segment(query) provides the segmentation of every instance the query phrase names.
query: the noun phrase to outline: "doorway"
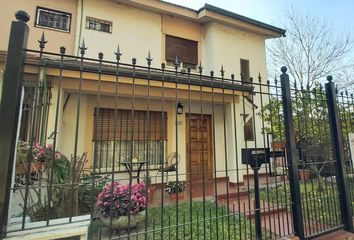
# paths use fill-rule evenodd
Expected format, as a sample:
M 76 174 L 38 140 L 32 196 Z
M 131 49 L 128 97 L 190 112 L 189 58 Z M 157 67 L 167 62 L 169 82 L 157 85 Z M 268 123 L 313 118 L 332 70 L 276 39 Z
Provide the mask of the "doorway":
M 204 173 L 204 180 L 208 180 L 212 178 L 213 174 L 212 147 L 212 119 L 211 115 L 192 114 L 186 113 L 186 140 L 187 178 L 188 180 L 197 181 L 203 179 L 203 171 Z

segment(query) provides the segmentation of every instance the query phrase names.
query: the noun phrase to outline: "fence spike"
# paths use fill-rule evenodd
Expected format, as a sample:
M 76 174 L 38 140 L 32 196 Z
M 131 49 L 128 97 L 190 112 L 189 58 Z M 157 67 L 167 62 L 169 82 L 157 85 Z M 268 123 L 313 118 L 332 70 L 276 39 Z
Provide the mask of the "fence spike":
M 179 65 L 179 60 L 177 54 L 175 58 L 175 63 L 174 63 L 176 71 L 178 69 Z
M 260 72 L 259 73 L 258 77 L 259 83 L 261 83 L 262 78 Z
M 151 53 L 149 49 L 148 56 L 147 58 L 146 58 L 148 66 L 150 67 L 151 65 L 151 63 L 153 59 L 151 57 Z
M 120 48 L 119 44 L 118 44 L 116 52 L 113 53 L 116 55 L 116 60 L 119 61 L 122 54 L 120 50 Z
M 137 59 L 136 58 L 132 58 L 132 64 L 135 65 L 136 65 Z
M 83 55 L 84 55 L 86 50 L 87 50 L 87 46 L 86 48 L 85 43 L 84 37 L 81 45 L 79 48 L 80 50 L 80 54 Z
M 45 47 L 45 45 L 48 41 L 45 40 L 45 35 L 43 30 L 41 37 L 41 38 L 42 39 L 38 40 L 40 49 L 43 50 Z
M 199 73 L 202 74 L 203 69 L 201 61 L 200 62 L 198 68 L 199 69 Z
M 222 77 L 224 77 L 224 73 L 225 73 L 223 66 L 224 65 L 221 65 L 221 69 L 220 72 Z

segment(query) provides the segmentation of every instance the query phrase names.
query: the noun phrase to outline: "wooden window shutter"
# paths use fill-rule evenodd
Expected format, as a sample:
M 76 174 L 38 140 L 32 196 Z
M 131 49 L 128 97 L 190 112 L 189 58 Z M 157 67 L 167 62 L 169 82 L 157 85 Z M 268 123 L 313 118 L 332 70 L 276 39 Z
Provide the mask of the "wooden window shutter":
M 240 59 L 240 64 L 241 72 L 243 79 L 241 79 L 245 82 L 249 82 L 250 80 L 250 71 L 249 60 L 244 59 Z
M 167 116 L 166 112 L 149 111 L 149 122 L 147 118 L 148 114 L 147 111 L 134 110 L 133 117 L 131 110 L 117 110 L 117 114 L 115 118 L 115 110 L 113 109 L 100 108 L 99 110 L 98 117 L 94 116 L 94 136 L 97 140 L 112 141 L 115 139 L 126 141 L 133 140 L 137 141 L 156 140 L 167 140 Z
M 166 35 L 165 49 L 166 49 L 165 55 L 167 60 L 175 60 L 176 55 L 177 56 L 180 62 L 181 62 L 198 65 L 198 42 L 181 38 Z
M 244 126 L 244 130 L 245 140 L 248 141 L 252 141 L 254 140 L 254 136 L 253 121 L 253 117 L 252 117 L 250 118 L 249 118 Z

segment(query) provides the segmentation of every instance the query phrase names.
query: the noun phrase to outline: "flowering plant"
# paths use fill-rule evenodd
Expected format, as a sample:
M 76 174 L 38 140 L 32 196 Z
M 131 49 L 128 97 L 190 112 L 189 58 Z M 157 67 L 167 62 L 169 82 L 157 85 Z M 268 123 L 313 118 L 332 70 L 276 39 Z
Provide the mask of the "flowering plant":
M 169 181 L 165 188 L 165 191 L 169 193 L 169 194 L 181 192 L 185 192 L 184 191 L 186 187 L 186 184 L 182 182 L 172 181 L 170 183 Z
M 136 214 L 144 210 L 146 206 L 145 183 L 143 182 L 130 185 L 129 184 L 125 185 L 118 182 L 113 182 L 113 184 L 107 184 L 99 194 L 97 199 L 96 206 L 99 207 L 101 213 L 103 217 L 112 217 L 125 216 L 129 214 Z
M 33 144 L 32 153 L 33 162 L 45 162 L 49 159 L 52 159 L 53 149 L 53 145 L 49 144 L 45 147 L 43 147 L 38 143 Z M 17 164 L 27 163 L 27 156 L 30 150 L 30 145 L 28 142 L 20 141 L 18 142 L 17 153 Z M 62 156 L 60 152 L 56 151 L 54 155 L 54 160 L 59 160 Z

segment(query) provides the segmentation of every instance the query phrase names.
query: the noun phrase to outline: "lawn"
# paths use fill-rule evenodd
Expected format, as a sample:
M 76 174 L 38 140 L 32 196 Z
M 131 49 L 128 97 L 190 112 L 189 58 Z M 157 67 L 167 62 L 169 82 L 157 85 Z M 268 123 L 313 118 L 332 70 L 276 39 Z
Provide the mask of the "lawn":
M 250 234 L 254 238 L 255 229 L 253 224 L 250 224 L 249 220 L 237 214 L 227 214 L 227 209 L 220 205 L 216 205 L 215 202 L 205 201 L 205 207 L 203 208 L 203 201 L 194 201 L 192 204 L 192 211 L 190 211 L 190 203 L 183 203 L 178 206 L 178 220 L 176 217 L 176 206 L 174 205 L 165 206 L 163 210 L 164 214 L 162 214 L 162 207 L 151 208 L 148 210 L 149 216 L 149 228 L 151 231 L 148 235 L 148 239 L 177 239 L 177 228 L 178 230 L 178 239 L 229 239 L 228 236 L 232 239 L 251 239 Z M 162 216 L 165 217 L 162 221 Z
M 161 206 L 148 208 L 148 224 L 147 239 L 201 239 L 230 239 L 245 239 L 255 239 L 255 227 L 249 220 L 244 217 L 237 214 L 232 214 L 228 215 L 226 208 L 211 201 L 192 201 L 192 211 L 190 211 L 190 203 L 183 203 L 178 206 L 178 219 L 177 216 L 176 205 L 167 205 L 161 208 Z M 97 221 L 93 224 L 91 224 L 89 231 L 89 239 L 99 239 L 97 236 L 100 231 L 101 224 Z M 145 239 L 143 227 L 138 230 L 140 236 L 136 239 Z M 136 228 L 132 230 L 133 235 L 137 232 Z M 119 236 L 124 236 L 124 233 Z M 113 233 L 114 235 L 118 233 Z
M 322 180 L 320 183 L 317 179 L 313 179 L 305 183 L 301 181 L 300 186 L 300 190 L 301 194 L 303 215 L 305 223 L 313 224 L 315 223 L 317 228 L 321 228 L 322 226 L 331 227 L 339 226 L 340 220 L 340 213 L 337 187 L 335 182 L 327 181 Z M 261 200 L 273 202 L 279 205 L 285 205 L 285 203 L 290 210 L 290 188 L 289 183 L 285 183 L 281 182 L 277 187 L 270 187 L 259 192 Z

